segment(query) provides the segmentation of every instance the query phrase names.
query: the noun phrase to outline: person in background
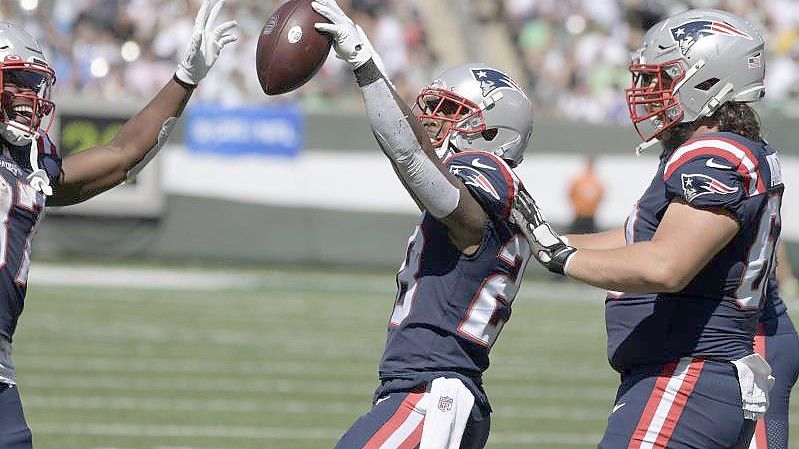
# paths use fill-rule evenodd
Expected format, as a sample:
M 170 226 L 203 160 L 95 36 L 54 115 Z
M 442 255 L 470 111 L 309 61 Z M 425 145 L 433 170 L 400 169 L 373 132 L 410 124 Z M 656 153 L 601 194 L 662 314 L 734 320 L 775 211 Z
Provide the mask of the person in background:
M 569 233 L 578 234 L 583 234 L 596 232 L 595 215 L 602 200 L 604 195 L 604 186 L 594 170 L 595 157 L 589 154 L 586 158 L 585 170 L 572 180 L 569 189 L 569 198 L 573 209 L 574 215 L 573 221 L 569 229 Z

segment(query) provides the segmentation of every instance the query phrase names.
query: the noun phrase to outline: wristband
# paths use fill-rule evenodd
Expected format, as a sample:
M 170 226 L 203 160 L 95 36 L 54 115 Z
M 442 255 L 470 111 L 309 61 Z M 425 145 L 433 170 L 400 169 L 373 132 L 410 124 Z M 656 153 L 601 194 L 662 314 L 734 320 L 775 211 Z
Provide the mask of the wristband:
M 359 87 L 364 87 L 369 85 L 382 78 L 383 76 L 374 60 L 370 58 L 370 60 L 354 70 L 354 74 Z
M 191 84 L 180 80 L 176 73 L 172 76 L 172 80 L 185 89 L 190 91 L 196 88 L 197 87 L 195 84 Z

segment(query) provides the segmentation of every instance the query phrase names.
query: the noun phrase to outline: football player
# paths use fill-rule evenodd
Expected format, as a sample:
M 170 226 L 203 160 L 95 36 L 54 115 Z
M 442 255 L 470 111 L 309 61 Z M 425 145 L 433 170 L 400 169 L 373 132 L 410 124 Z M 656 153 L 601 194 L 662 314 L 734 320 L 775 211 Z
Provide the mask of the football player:
M 222 48 L 236 40 L 230 32 L 237 24 L 232 21 L 215 26 L 216 17 L 224 0 L 204 0 L 196 18 L 191 42 L 174 76 L 152 100 L 148 105 L 126 123 L 109 143 L 61 159 L 46 132 L 56 108 L 51 96 L 56 77 L 39 43 L 23 30 L 8 22 L 0 22 L 0 220 L 4 228 L 0 235 L 0 382 L 0 449 L 28 449 L 32 447 L 31 434 L 25 420 L 16 386 L 16 377 L 11 355 L 12 336 L 23 308 L 30 259 L 31 239 L 47 205 L 63 206 L 81 202 L 113 187 L 139 172 L 160 150 L 196 86 L 204 77 L 217 59 Z
M 332 36 L 335 53 L 350 65 L 363 95 L 368 119 L 379 146 L 387 156 L 401 182 L 422 211 L 421 220 L 409 239 L 405 258 L 396 277 L 397 293 L 389 321 L 387 341 L 379 368 L 380 384 L 375 393 L 373 407 L 354 424 L 335 446 L 340 449 L 369 448 L 478 449 L 484 447 L 489 431 L 489 403 L 480 378 L 489 365 L 489 352 L 507 319 L 530 255 L 530 247 L 509 216 L 514 197 L 522 187 L 512 168 L 520 163 L 532 131 L 532 104 L 515 82 L 504 72 L 482 64 L 463 64 L 447 70 L 419 94 L 413 112 L 399 99 L 367 37 L 333 0 L 314 0 L 312 7 L 332 23 L 317 23 L 316 28 Z
M 605 303 L 609 362 L 623 376 L 600 448 L 746 448 L 751 440 L 755 421 L 764 416 L 773 379 L 769 365 L 752 345 L 763 303 L 776 306 L 763 323 L 775 334 L 794 332 L 782 305 L 777 305 L 768 288 L 780 229 L 780 208 L 784 189 L 778 155 L 762 138 L 757 116 L 747 103 L 759 100 L 764 94 L 765 45 L 759 30 L 743 18 L 718 10 L 688 10 L 665 19 L 647 31 L 630 67 L 634 83 L 626 92 L 631 118 L 644 143 L 639 149 L 661 143 L 663 147 L 656 176 L 633 209 L 623 227 L 597 234 L 558 236 L 543 219 L 529 195 L 521 195 L 513 214 L 522 223 L 538 260 L 552 271 L 611 291 Z M 775 339 L 773 349 L 779 355 L 782 341 Z M 787 419 L 787 397 L 780 408 Z

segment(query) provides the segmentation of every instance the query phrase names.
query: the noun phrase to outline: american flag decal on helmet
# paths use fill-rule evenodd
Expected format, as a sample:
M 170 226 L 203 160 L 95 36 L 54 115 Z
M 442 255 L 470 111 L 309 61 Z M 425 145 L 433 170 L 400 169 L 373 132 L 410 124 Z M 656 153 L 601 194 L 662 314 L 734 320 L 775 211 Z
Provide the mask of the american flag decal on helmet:
M 479 82 L 481 87 L 483 96 L 487 96 L 492 92 L 498 89 L 505 88 L 521 91 L 521 90 L 515 81 L 508 75 L 495 69 L 485 68 L 472 68 L 471 72 L 475 80 Z
M 682 174 L 682 184 L 684 193 L 687 201 L 691 202 L 696 198 L 702 195 L 715 193 L 722 195 L 732 194 L 738 192 L 739 188 L 729 186 L 708 175 L 700 174 Z
M 685 23 L 670 29 L 672 37 L 679 44 L 681 52 L 684 54 L 701 38 L 705 36 L 716 35 L 745 38 L 753 41 L 753 37 L 729 24 L 721 21 L 697 20 Z

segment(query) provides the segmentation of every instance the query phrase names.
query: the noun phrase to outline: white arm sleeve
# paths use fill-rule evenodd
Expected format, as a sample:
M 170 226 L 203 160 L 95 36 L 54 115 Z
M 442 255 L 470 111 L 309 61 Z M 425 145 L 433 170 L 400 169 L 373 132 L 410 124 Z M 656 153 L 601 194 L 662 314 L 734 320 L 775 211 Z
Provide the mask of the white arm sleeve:
M 460 190 L 450 182 L 423 150 L 408 120 L 413 120 L 405 116 L 385 78 L 381 77 L 375 81 L 362 87 L 362 91 L 370 125 L 383 151 L 395 164 L 400 174 L 408 187 L 428 211 L 436 218 L 446 217 L 457 208 L 460 197 Z

